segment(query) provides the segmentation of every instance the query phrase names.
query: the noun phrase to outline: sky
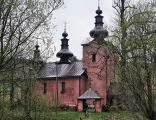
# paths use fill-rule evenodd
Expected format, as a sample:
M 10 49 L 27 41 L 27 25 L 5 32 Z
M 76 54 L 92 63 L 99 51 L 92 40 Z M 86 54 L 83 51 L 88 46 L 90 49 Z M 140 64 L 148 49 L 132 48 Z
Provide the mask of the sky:
M 97 10 L 98 6 L 98 0 L 64 0 L 64 4 L 60 9 L 56 10 L 53 14 L 53 23 L 57 25 L 56 28 L 56 30 L 53 37 L 54 43 L 54 44 L 56 48 L 55 54 L 61 49 L 61 42 L 62 34 L 64 30 L 64 24 L 66 20 L 67 25 L 66 26 L 66 30 L 68 34 L 69 44 L 69 48 L 72 53 L 79 59 L 81 60 L 82 58 L 82 47 L 81 45 L 89 36 L 90 38 L 89 33 L 94 27 L 95 18 L 94 18 L 96 15 L 95 11 Z M 104 20 L 103 18 L 104 24 L 110 25 L 112 22 L 113 14 L 112 1 L 114 0 L 99 0 L 100 6 L 100 7 L 103 12 Z M 55 56 L 54 56 L 52 60 L 55 61 L 57 60 Z

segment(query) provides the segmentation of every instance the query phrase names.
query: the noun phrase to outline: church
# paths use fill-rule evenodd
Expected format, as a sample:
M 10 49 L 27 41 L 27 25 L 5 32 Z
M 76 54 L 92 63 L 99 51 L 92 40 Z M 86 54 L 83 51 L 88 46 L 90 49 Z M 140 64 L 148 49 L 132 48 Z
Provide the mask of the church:
M 98 5 L 98 9 L 96 11 L 95 21 L 95 25 L 94 29 L 90 31 L 90 36 L 93 38 L 92 41 L 88 42 L 82 44 L 83 50 L 83 56 L 82 60 L 77 60 L 75 56 L 69 49 L 68 40 L 69 42 L 68 35 L 66 29 L 62 34 L 61 45 L 61 49 L 56 56 L 61 59 L 57 62 L 49 63 L 44 63 L 41 68 L 39 72 L 39 76 L 36 85 L 36 92 L 41 95 L 48 99 L 52 99 L 58 103 L 55 104 L 61 105 L 76 106 L 78 111 L 83 111 L 83 105 L 85 101 L 90 106 L 94 104 L 97 113 L 102 111 L 102 107 L 106 105 L 107 103 L 108 89 L 110 85 L 114 79 L 115 70 L 114 57 L 111 51 L 108 47 L 107 41 L 104 39 L 108 37 L 108 32 L 103 26 L 103 20 L 102 11 Z

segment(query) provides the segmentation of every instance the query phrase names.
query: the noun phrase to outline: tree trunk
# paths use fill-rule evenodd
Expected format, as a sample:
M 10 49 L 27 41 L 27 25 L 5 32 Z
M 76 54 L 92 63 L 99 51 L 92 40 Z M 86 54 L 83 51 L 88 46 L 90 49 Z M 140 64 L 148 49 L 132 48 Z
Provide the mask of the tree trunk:
M 14 92 L 15 88 L 14 90 L 14 84 L 12 79 L 11 83 L 10 96 L 10 108 L 12 109 L 14 106 Z

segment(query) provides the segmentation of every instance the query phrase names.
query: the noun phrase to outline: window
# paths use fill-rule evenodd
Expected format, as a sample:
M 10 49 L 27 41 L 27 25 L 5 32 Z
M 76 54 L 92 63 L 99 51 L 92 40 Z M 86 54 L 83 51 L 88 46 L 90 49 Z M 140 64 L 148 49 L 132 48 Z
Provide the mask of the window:
M 65 82 L 62 82 L 61 85 L 61 93 L 65 93 Z
M 95 62 L 96 60 L 96 54 L 92 54 L 92 62 Z
M 47 92 L 47 83 L 43 83 L 43 94 L 46 94 Z

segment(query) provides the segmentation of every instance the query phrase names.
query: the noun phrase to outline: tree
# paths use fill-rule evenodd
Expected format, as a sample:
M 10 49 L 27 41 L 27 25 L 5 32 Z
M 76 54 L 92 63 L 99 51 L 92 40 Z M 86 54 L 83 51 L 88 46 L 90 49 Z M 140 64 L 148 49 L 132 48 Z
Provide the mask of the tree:
M 156 118 L 156 111 L 154 106 L 156 105 L 155 96 L 156 96 L 155 85 L 156 82 L 155 77 L 155 41 L 155 22 L 156 18 L 155 3 L 156 2 L 152 1 L 144 3 L 138 3 L 137 5 L 131 4 L 131 1 L 125 0 L 118 0 L 114 2 L 114 6 L 113 6 L 116 11 L 117 15 L 117 26 L 114 32 L 114 42 L 118 49 L 116 51 L 119 57 L 118 70 L 118 76 L 122 91 L 124 95 L 124 99 L 127 106 L 130 104 L 131 108 L 139 110 L 139 112 L 143 114 L 143 116 L 149 120 L 155 120 Z M 125 96 L 129 96 L 130 99 L 127 100 Z
M 30 114 L 32 110 L 30 107 L 33 104 L 28 104 L 32 102 L 33 89 L 32 90 L 36 77 L 37 69 L 33 65 L 37 63 L 33 59 L 33 55 L 34 45 L 38 40 L 43 43 L 50 44 L 44 48 L 49 49 L 49 45 L 51 45 L 48 40 L 50 36 L 49 28 L 50 21 L 52 17 L 52 13 L 63 5 L 63 0 L 6 0 L 0 0 L 0 100 L 1 110 L 0 108 L 1 113 L 0 115 L 1 119 L 11 119 L 7 115 L 6 109 L 9 104 L 7 102 L 8 94 L 10 94 L 10 103 L 12 107 L 14 104 L 14 99 L 17 93 L 17 88 L 22 88 L 25 92 L 24 102 L 25 106 L 24 109 L 26 114 L 24 119 L 32 119 Z M 42 50 L 41 54 L 45 52 L 45 50 Z
M 5 67 L 9 67 L 9 63 L 12 58 L 18 57 L 23 54 L 26 50 L 30 49 L 30 44 L 37 36 L 34 35 L 37 33 L 43 33 L 47 25 L 49 18 L 51 18 L 53 11 L 59 8 L 62 4 L 62 0 L 48 0 L 44 1 L 40 0 L 1 0 L 0 3 L 0 25 L 1 23 L 0 32 L 0 70 L 4 69 Z

